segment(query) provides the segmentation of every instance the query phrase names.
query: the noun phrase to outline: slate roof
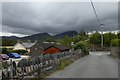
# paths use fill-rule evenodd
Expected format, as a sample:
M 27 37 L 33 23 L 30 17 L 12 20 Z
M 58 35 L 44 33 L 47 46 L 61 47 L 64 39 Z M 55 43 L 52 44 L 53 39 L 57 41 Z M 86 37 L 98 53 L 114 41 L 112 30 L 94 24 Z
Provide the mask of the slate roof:
M 54 45 L 53 43 L 40 43 L 39 45 L 44 49 L 46 49 Z
M 34 43 L 20 43 L 26 48 L 30 48 L 34 45 L 36 44 Z
M 57 48 L 61 50 L 65 50 L 69 49 L 69 48 L 65 46 L 60 44 L 48 43 L 41 43 L 38 45 L 42 46 L 42 47 L 44 50 L 50 48 L 48 47 L 53 47 Z
M 59 45 L 57 44 L 53 46 L 55 46 L 55 47 L 63 51 L 64 50 L 68 50 L 69 48 L 63 45 Z
M 65 46 L 60 44 L 48 43 L 37 43 L 37 47 L 38 46 L 43 48 L 44 50 L 49 48 L 50 47 L 55 47 L 61 50 L 65 50 L 69 49 L 69 48 Z M 29 48 L 36 44 L 36 43 L 22 43 L 22 44 L 25 48 Z

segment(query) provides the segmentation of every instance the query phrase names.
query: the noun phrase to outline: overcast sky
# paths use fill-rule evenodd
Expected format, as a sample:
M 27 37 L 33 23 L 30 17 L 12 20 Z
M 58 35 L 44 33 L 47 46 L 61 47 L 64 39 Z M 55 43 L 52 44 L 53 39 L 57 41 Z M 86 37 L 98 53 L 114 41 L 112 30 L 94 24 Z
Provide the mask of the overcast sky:
M 97 21 L 90 2 L 3 2 L 2 5 L 2 23 L 1 22 L 0 24 L 2 24 L 2 32 L 3 34 L 1 35 L 8 36 L 12 35 L 21 36 L 30 35 L 38 33 L 45 32 L 52 34 L 56 34 L 61 33 L 67 31 L 73 30 L 78 31 L 78 32 L 82 30 L 89 31 L 101 30 L 99 25 Z M 117 30 L 118 28 L 118 3 L 116 2 L 93 2 L 93 3 L 95 7 L 96 11 L 101 23 L 104 24 L 104 30 Z

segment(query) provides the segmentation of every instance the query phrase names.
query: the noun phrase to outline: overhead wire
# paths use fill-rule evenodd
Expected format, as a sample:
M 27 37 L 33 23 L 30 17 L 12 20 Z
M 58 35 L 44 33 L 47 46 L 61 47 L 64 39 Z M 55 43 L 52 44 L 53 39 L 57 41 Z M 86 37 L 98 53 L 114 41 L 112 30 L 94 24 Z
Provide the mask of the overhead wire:
M 97 20 L 99 24 L 100 26 L 101 24 L 101 23 L 99 19 L 96 11 L 93 3 L 92 0 L 90 0 L 91 4 L 93 8 L 93 10 L 95 14 Z

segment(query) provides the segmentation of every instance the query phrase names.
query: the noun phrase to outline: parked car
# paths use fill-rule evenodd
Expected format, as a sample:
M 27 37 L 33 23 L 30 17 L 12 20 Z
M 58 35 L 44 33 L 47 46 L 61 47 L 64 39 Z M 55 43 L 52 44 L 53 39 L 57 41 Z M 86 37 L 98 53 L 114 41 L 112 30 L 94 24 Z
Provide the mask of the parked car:
M 5 54 L 0 54 L 0 60 L 8 60 L 9 58 L 9 56 Z
M 7 55 L 11 58 L 21 58 L 21 56 L 17 53 L 8 53 Z

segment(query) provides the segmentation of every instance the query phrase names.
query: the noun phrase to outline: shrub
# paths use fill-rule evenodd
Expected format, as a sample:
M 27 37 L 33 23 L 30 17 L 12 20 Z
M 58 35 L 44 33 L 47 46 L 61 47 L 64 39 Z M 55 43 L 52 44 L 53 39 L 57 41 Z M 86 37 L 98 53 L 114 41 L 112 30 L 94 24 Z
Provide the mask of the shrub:
M 2 54 L 6 54 L 10 52 L 6 49 L 8 48 L 1 48 Z
M 58 69 L 61 70 L 62 70 L 67 66 L 71 64 L 73 62 L 72 59 L 61 59 L 60 62 Z
M 87 43 L 85 41 L 81 41 L 77 43 L 74 47 L 75 50 L 80 49 L 85 49 L 83 48 L 87 47 Z
M 60 62 L 60 64 L 59 69 L 62 70 L 65 68 L 65 59 L 61 59 Z
M 23 55 L 29 51 L 23 50 L 13 50 L 9 52 L 14 52 L 19 54 L 22 55 Z
M 111 42 L 111 46 L 120 46 L 120 39 L 112 39 Z
M 81 49 L 82 51 L 82 56 L 88 55 L 89 54 L 88 47 L 88 43 L 84 41 L 82 41 L 78 42 L 74 47 L 74 50 Z

